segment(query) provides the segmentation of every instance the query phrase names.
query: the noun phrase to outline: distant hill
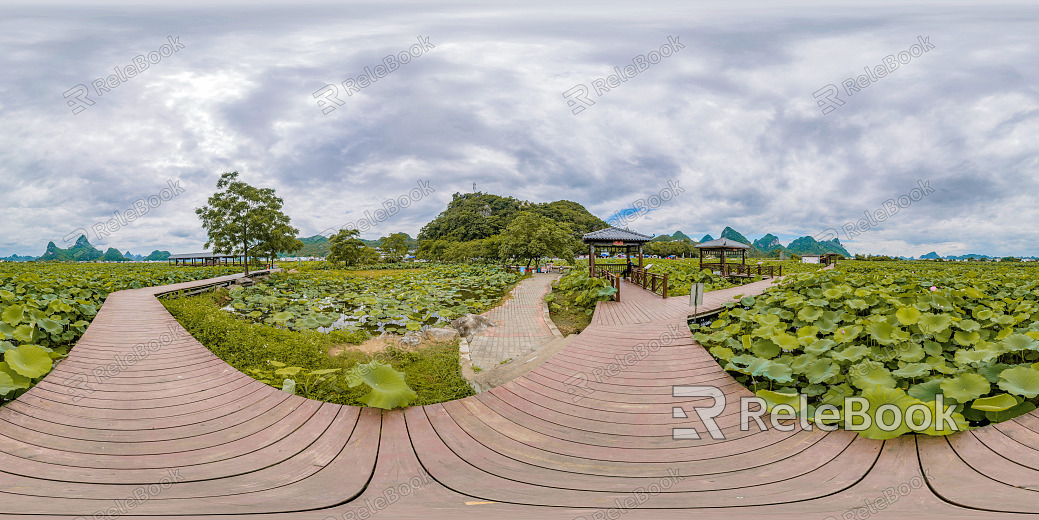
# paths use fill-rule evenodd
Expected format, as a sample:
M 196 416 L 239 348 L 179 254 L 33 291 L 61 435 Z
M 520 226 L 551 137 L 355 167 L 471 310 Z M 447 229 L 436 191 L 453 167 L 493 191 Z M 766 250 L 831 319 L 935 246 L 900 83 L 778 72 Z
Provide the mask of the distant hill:
M 790 243 L 787 247 L 787 252 L 803 255 L 807 254 L 812 255 L 818 255 L 832 253 L 836 253 L 846 257 L 853 256 L 840 244 L 839 239 L 835 238 L 821 242 L 810 236 L 805 236 L 797 239 Z
M 75 244 L 67 249 L 58 248 L 52 241 L 48 243 L 46 252 L 38 259 L 42 261 L 92 261 L 100 259 L 104 254 L 90 244 L 85 235 L 80 235 Z
M 982 259 L 989 259 L 994 258 L 987 255 L 977 254 L 971 253 L 973 254 L 958 255 L 948 255 L 943 258 L 950 260 L 962 260 L 973 259 L 977 260 Z
M 672 236 L 672 240 L 685 240 L 691 242 L 693 241 L 693 239 L 687 235 L 680 231 L 676 231 Z
M 787 246 L 782 245 L 777 236 L 769 233 L 759 239 L 752 242 L 739 232 L 730 227 L 725 227 L 720 236 L 727 239 L 747 244 L 753 246 L 748 252 L 749 257 L 762 257 L 771 255 L 777 252 L 795 253 L 800 255 L 809 254 L 817 254 L 836 253 L 848 257 L 852 256 L 836 238 L 820 242 L 813 237 L 807 236 L 797 238 Z M 705 242 L 713 239 L 710 235 L 705 235 L 701 241 Z
M 720 236 L 720 238 L 724 238 L 749 245 L 752 245 L 752 242 L 744 236 L 730 227 L 725 227 Z
M 453 241 L 469 241 L 485 238 L 502 233 L 520 211 L 530 211 L 551 218 L 557 222 L 569 224 L 576 236 L 607 227 L 607 223 L 589 212 L 581 204 L 566 200 L 544 203 L 533 203 L 512 198 L 479 192 L 462 194 L 456 192 L 445 210 L 423 227 L 418 236 L 419 241 L 441 239 Z
M 699 242 L 701 243 L 710 241 L 715 239 L 709 234 L 706 234 L 701 238 Z
M 330 252 L 329 239 L 322 235 L 315 235 L 310 237 L 300 238 L 300 241 L 304 243 L 304 247 L 296 251 L 287 253 L 280 253 L 281 256 L 323 257 L 327 256 Z M 409 250 L 415 250 L 418 246 L 417 240 L 406 233 Z M 381 239 L 377 240 L 361 239 L 362 242 L 371 247 L 375 248 L 381 246 Z
M 10 262 L 23 262 L 32 261 L 37 259 L 37 257 L 31 256 L 23 256 L 15 254 L 6 257 L 0 257 L 0 260 Z
M 99 260 L 109 262 L 119 262 L 130 261 L 121 253 L 117 249 L 110 247 L 102 256 Z
M 680 240 L 692 243 L 696 243 L 691 238 L 680 231 L 676 231 L 673 235 L 662 234 L 655 237 L 650 242 L 668 242 L 673 241 Z
M 171 255 L 172 254 L 168 251 L 155 250 L 142 260 L 149 261 L 157 261 L 168 260 Z
M 921 256 L 920 259 L 925 259 L 934 260 L 942 258 L 935 252 L 933 251 Z
M 315 235 L 313 236 L 299 239 L 304 245 L 302 248 L 294 252 L 290 256 L 315 257 L 326 257 L 330 252 L 329 243 L 328 238 L 322 235 Z
M 75 244 L 67 249 L 58 248 L 53 242 L 49 242 L 45 253 L 36 260 L 43 261 L 82 262 L 95 261 L 121 262 L 126 261 L 145 261 L 166 260 L 170 255 L 169 251 L 154 250 L 148 257 L 131 253 L 128 249 L 125 253 L 120 253 L 118 249 L 110 247 L 107 251 L 103 252 L 91 245 L 85 235 L 80 235 Z M 29 259 L 33 257 L 23 257 Z
M 770 233 L 753 242 L 752 245 L 763 253 L 765 254 L 769 254 L 776 250 L 782 251 L 786 251 L 786 249 L 775 235 Z

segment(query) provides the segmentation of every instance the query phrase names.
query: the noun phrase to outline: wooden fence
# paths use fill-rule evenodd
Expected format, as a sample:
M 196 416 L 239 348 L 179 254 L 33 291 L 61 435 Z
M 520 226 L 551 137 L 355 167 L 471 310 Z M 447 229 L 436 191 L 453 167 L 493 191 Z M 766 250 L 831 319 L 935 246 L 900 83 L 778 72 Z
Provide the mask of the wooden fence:
M 621 290 L 621 283 L 620 285 L 621 276 L 612 272 L 609 265 L 601 266 L 596 264 L 595 269 L 595 273 L 596 277 L 606 279 L 611 286 L 616 289 L 616 291 L 613 296 L 613 300 L 620 301 L 621 297 L 620 288 Z
M 778 266 L 755 264 L 751 265 L 743 264 L 734 264 L 704 263 L 701 267 L 710 269 L 717 272 L 722 276 L 727 278 L 732 277 L 737 277 L 748 278 L 756 275 L 773 278 L 773 277 L 782 276 L 782 266 Z
M 642 268 L 634 267 L 631 274 L 630 281 L 635 284 L 640 285 L 645 289 L 660 295 L 664 298 L 668 298 L 668 290 L 667 273 L 662 274 L 650 273 Z

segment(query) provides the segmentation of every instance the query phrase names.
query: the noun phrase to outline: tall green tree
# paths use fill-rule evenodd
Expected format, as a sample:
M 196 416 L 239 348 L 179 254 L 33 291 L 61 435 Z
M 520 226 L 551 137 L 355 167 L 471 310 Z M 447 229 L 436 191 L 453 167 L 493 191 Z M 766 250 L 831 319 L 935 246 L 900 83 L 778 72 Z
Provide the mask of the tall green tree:
M 304 244 L 297 237 L 299 230 L 290 226 L 288 222 L 288 217 L 279 213 L 280 217 L 284 217 L 284 222 L 279 222 L 261 228 L 261 236 L 260 243 L 254 248 L 257 252 L 263 254 L 267 257 L 269 266 L 273 268 L 273 262 L 277 257 L 279 252 L 289 252 L 296 251 L 302 248 Z
M 367 246 L 359 237 L 359 229 L 342 229 L 329 238 L 330 253 L 327 257 L 328 261 L 337 266 L 342 265 L 350 266 L 372 262 L 379 256 L 373 248 Z
M 420 242 L 416 255 L 419 258 L 431 261 L 439 261 L 443 260 L 448 249 L 451 243 L 450 241 L 437 239 L 438 240 L 425 240 Z
M 408 235 L 404 233 L 394 233 L 387 237 L 383 237 L 380 241 L 380 247 L 383 257 L 392 262 L 401 262 L 408 252 Z
M 215 253 L 241 255 L 245 257 L 245 275 L 249 274 L 248 261 L 251 252 L 270 253 L 271 248 L 284 251 L 292 248 L 280 249 L 290 238 L 294 240 L 298 230 L 289 226 L 289 217 L 282 212 L 283 200 L 277 197 L 273 188 L 257 188 L 238 179 L 239 172 L 224 172 L 217 183 L 217 191 L 208 199 L 207 205 L 195 210 L 209 236 L 205 248 L 212 247 Z
M 574 241 L 573 234 L 569 226 L 555 222 L 550 218 L 527 211 L 518 214 L 514 220 L 510 223 L 501 237 L 500 256 L 504 259 L 526 260 L 528 268 L 532 262 L 540 262 L 541 258 L 548 256 L 555 256 L 568 261 L 572 260 Z

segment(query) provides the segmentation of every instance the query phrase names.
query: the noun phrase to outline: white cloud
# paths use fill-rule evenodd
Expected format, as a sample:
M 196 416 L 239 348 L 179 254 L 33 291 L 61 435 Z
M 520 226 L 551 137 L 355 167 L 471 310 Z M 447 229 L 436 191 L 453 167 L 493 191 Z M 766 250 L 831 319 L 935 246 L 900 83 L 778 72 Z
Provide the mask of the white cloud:
M 404 230 L 414 235 L 459 191 L 479 190 L 538 201 L 567 199 L 582 203 L 603 219 L 678 179 L 687 192 L 630 225 L 641 232 L 717 235 L 728 224 L 753 239 L 772 231 L 784 240 L 843 226 L 928 179 L 936 192 L 848 242 L 849 250 L 918 256 L 933 249 L 940 253 L 1039 254 L 1035 204 L 1037 119 L 1035 13 L 1012 7 L 963 7 L 951 13 L 928 2 L 871 9 L 823 9 L 817 4 L 748 11 L 700 4 L 659 2 L 646 8 L 554 3 L 536 8 L 459 3 L 450 8 L 411 4 L 291 7 L 258 6 L 250 10 L 133 9 L 9 9 L 0 26 L 0 182 L 7 203 L 0 211 L 7 227 L 0 254 L 40 254 L 47 243 L 125 209 L 173 179 L 180 179 L 187 192 L 98 243 L 136 252 L 199 250 L 206 239 L 193 212 L 212 192 L 220 172 L 238 170 L 248 182 L 276 188 L 300 231 L 309 235 L 356 219 L 425 179 L 438 191 L 378 225 L 369 238 Z M 168 35 L 179 36 L 186 47 L 106 94 L 79 115 L 72 115 L 61 94 L 160 46 Z M 914 43 L 918 35 L 929 35 L 936 48 L 850 97 L 830 115 L 822 115 L 811 94 L 827 83 L 838 83 Z M 357 76 L 389 54 L 408 49 L 418 35 L 428 35 L 435 48 L 344 101 L 344 105 L 324 116 L 311 94 L 324 85 Z M 571 114 L 561 93 L 578 83 L 589 83 L 666 42 L 673 34 L 687 47 L 606 93 L 580 115 Z

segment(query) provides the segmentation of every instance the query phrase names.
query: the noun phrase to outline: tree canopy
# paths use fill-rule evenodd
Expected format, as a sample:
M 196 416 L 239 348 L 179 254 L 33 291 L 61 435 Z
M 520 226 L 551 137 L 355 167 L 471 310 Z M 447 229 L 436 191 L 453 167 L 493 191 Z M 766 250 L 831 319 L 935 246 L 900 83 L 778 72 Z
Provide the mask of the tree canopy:
M 559 223 L 548 217 L 531 212 L 520 212 L 506 229 L 501 238 L 499 253 L 502 259 L 508 259 L 527 260 L 527 266 L 543 257 L 550 256 L 556 256 L 571 261 L 576 243 L 571 229 L 568 225 Z
M 263 254 L 275 254 L 280 250 L 294 250 L 302 246 L 295 237 L 299 231 L 289 225 L 290 218 L 282 212 L 283 200 L 277 197 L 273 188 L 257 188 L 238 179 L 239 172 L 224 172 L 217 183 L 217 192 L 208 198 L 207 205 L 195 210 L 209 236 L 204 248 L 213 248 L 215 253 L 241 255 L 245 257 L 245 273 L 248 274 L 248 259 L 251 251 Z
M 377 252 L 372 248 L 368 246 L 359 238 L 359 229 L 341 229 L 329 238 L 330 252 L 326 259 L 334 265 L 342 265 L 351 266 L 375 261 L 379 258 Z
M 401 262 L 408 252 L 408 241 L 410 237 L 404 233 L 394 233 L 387 237 L 380 238 L 380 247 L 383 257 L 389 261 L 394 262 Z
M 579 203 L 563 200 L 547 203 L 533 203 L 518 200 L 514 198 L 476 192 L 463 194 L 455 193 L 447 208 L 433 220 L 423 227 L 418 237 L 419 241 L 436 240 L 447 240 L 453 242 L 468 242 L 503 234 L 512 221 L 522 212 L 533 212 L 569 226 L 570 231 L 577 239 L 584 233 L 607 227 L 608 224 L 591 214 Z

